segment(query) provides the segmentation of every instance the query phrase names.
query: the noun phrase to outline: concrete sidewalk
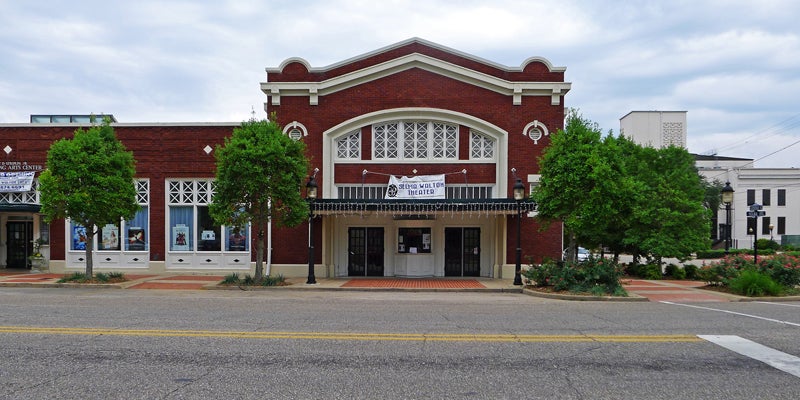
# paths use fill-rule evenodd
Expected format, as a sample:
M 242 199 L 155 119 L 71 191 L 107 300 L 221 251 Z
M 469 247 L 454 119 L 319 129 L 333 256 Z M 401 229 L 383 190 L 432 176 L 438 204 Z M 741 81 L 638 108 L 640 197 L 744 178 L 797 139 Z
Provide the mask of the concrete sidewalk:
M 306 278 L 286 278 L 288 285 L 267 287 L 239 286 L 220 285 L 225 276 L 215 275 L 177 274 L 154 274 L 144 275 L 126 274 L 127 282 L 98 284 L 57 283 L 65 275 L 42 272 L 33 272 L 22 270 L 0 270 L 0 287 L 70 287 L 107 289 L 178 290 L 245 290 L 249 291 L 270 290 L 392 291 L 421 292 L 475 292 L 522 293 L 533 296 L 564 300 L 603 301 L 628 301 L 717 302 L 767 300 L 800 301 L 800 296 L 773 298 L 750 298 L 709 290 L 701 289 L 706 283 L 694 281 L 622 279 L 622 283 L 629 297 L 590 296 L 575 294 L 550 293 L 523 286 L 515 286 L 511 280 L 484 278 L 403 278 L 386 277 L 364 278 L 316 278 L 316 284 L 306 284 Z

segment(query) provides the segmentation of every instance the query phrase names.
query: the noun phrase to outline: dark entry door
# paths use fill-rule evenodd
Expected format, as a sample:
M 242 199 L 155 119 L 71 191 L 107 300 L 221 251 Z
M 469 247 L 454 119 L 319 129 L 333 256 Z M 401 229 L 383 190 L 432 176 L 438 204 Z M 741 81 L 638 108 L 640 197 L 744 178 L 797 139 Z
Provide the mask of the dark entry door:
M 7 258 L 7 268 L 28 268 L 28 256 L 32 255 L 33 247 L 33 226 L 32 222 L 16 222 L 10 221 L 6 223 L 7 229 L 7 247 L 8 251 Z
M 384 276 L 384 227 L 351 227 L 348 231 L 348 276 Z
M 480 276 L 480 228 L 469 228 L 454 227 L 450 228 L 445 228 L 445 276 Z

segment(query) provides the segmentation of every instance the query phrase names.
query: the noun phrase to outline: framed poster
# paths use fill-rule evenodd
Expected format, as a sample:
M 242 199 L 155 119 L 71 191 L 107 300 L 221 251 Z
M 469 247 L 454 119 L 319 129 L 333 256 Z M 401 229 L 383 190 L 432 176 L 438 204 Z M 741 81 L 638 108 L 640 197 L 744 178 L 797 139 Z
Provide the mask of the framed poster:
M 172 236 L 173 240 L 172 243 L 171 250 L 178 251 L 190 251 L 191 249 L 190 240 L 189 235 L 190 235 L 188 226 L 183 224 L 179 224 L 172 227 Z
M 82 226 L 78 225 L 74 225 L 72 235 L 72 250 L 86 250 L 87 237 L 86 234 L 86 228 Z
M 243 229 L 234 228 L 230 230 L 230 234 L 228 238 L 228 246 L 227 250 L 232 251 L 246 251 L 247 238 L 246 234 Z
M 106 224 L 101 231 L 101 241 L 99 245 L 99 250 L 120 250 L 119 229 L 117 225 L 111 224 Z
M 138 251 L 145 250 L 145 233 L 143 227 L 129 227 L 127 236 L 128 244 L 127 250 Z

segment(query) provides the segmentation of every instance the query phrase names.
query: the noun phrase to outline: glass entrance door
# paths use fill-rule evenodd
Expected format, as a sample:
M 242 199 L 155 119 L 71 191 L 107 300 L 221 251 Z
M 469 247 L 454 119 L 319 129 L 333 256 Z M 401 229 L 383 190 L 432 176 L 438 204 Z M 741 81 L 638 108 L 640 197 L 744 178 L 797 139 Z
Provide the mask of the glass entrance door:
M 28 268 L 28 258 L 33 252 L 33 222 L 23 222 L 7 221 L 7 229 L 7 268 Z
M 445 276 L 480 276 L 480 228 L 470 228 L 453 227 L 449 228 L 445 228 Z
M 348 231 L 348 276 L 384 276 L 384 227 L 351 227 Z

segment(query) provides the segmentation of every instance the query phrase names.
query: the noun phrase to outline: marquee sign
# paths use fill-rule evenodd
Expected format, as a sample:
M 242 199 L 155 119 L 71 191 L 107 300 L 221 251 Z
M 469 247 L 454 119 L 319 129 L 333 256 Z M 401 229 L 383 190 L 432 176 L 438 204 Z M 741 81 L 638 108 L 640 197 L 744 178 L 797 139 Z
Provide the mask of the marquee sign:
M 438 175 L 426 175 L 410 177 L 404 176 L 398 178 L 391 174 L 386 193 L 385 199 L 446 199 L 445 182 L 445 174 Z
M 0 172 L 0 193 L 23 193 L 31 190 L 35 174 L 35 172 Z

